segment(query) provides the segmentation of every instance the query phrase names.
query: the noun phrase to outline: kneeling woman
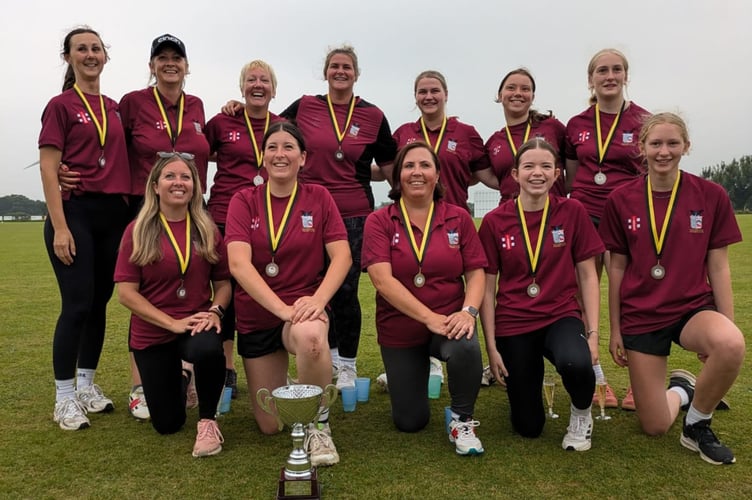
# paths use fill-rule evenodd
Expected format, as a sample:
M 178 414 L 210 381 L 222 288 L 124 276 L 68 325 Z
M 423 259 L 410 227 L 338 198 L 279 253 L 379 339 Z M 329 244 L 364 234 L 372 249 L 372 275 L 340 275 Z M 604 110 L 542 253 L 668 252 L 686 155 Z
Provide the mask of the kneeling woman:
M 330 194 L 323 186 L 298 183 L 298 174 L 306 159 L 305 143 L 299 129 L 288 122 L 277 122 L 269 126 L 263 142 L 263 160 L 268 176 L 267 184 L 249 187 L 235 194 L 230 203 L 225 227 L 231 273 L 240 285 L 234 290 L 237 315 L 238 353 L 242 355 L 255 418 L 262 432 L 268 434 L 277 432 L 277 420 L 257 404 L 255 396 L 260 388 L 274 389 L 287 383 L 288 353 L 296 356 L 299 383 L 324 387 L 332 381 L 332 363 L 327 341 L 330 324 L 327 310 L 329 302 L 342 283 L 351 265 L 351 258 L 345 226 Z M 319 418 L 319 424 L 307 429 L 306 444 L 313 465 L 333 465 L 340 459 L 331 438 L 327 410 Z
M 592 367 L 598 358 L 598 331 L 585 331 L 585 325 L 597 325 L 599 318 L 599 288 L 594 259 L 603 252 L 604 248 L 583 206 L 577 201 L 552 195 L 550 191 L 560 174 L 556 150 L 543 139 L 536 138 L 524 143 L 517 153 L 511 175 L 519 183 L 519 196 L 503 203 L 484 217 L 479 233 L 489 261 L 481 318 L 489 361 L 494 376 L 506 378 L 513 430 L 526 437 L 538 437 L 542 432 L 545 420 L 541 391 L 544 374 L 544 357 L 554 365 L 572 401 L 570 422 L 561 446 L 566 450 L 584 451 L 590 449 L 592 428 L 591 403 L 596 381 Z M 578 303 L 578 281 L 582 300 L 583 312 Z
M 365 223 L 362 263 L 377 291 L 376 327 L 383 360 L 388 378 L 393 420 L 399 431 L 416 432 L 428 424 L 430 412 L 427 389 L 429 374 L 429 354 L 447 363 L 452 416 L 449 439 L 460 455 L 481 454 L 484 450 L 473 429 L 480 424 L 472 418 L 480 385 L 482 366 L 480 347 L 476 334 L 476 318 L 482 297 L 486 260 L 472 220 L 467 211 L 442 200 L 443 188 L 439 182 L 440 162 L 432 148 L 421 141 L 407 144 L 398 154 L 392 174 L 392 190 L 389 196 L 396 202 L 370 215 Z
M 134 222 L 129 225 L 124 234 L 115 272 L 120 302 L 132 311 L 129 341 L 141 376 L 153 426 L 160 434 L 171 434 L 181 429 L 186 420 L 185 401 L 190 375 L 182 370 L 181 359 L 193 363 L 199 402 L 198 432 L 193 452 L 194 457 L 214 455 L 221 451 L 223 439 L 215 420 L 216 407 L 224 384 L 224 357 L 219 333 L 223 311 L 230 298 L 230 278 L 224 246 L 219 232 L 204 208 L 198 173 L 191 153 L 159 153 L 159 158 L 149 176 L 143 206 Z

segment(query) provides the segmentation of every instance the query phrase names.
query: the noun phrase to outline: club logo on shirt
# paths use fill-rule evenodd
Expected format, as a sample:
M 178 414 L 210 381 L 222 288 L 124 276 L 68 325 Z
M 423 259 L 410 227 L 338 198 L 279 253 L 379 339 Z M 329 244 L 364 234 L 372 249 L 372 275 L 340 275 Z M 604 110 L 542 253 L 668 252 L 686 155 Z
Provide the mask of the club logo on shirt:
M 257 216 L 252 218 L 250 227 L 253 231 L 257 230 L 260 226 L 260 217 Z
M 553 226 L 551 233 L 552 233 L 553 245 L 555 247 L 560 247 L 565 246 L 566 243 L 565 234 L 562 226 Z
M 407 138 L 406 145 L 409 144 L 416 142 L 418 139 L 414 137 Z
M 198 134 L 203 134 L 201 124 L 198 122 L 194 121 L 193 124 L 195 131 Z
M 241 136 L 240 132 L 238 131 L 231 131 L 229 132 L 228 133 L 228 138 L 229 142 L 234 143 L 239 141 Z
M 702 210 L 690 210 L 690 233 L 703 233 L 703 219 Z
M 87 124 L 91 122 L 91 119 L 87 111 L 81 111 L 75 114 L 78 122 L 83 124 Z
M 622 143 L 625 144 L 632 144 L 634 140 L 634 134 L 631 132 L 624 132 L 622 135 Z
M 350 136 L 353 137 L 357 137 L 360 129 L 359 125 L 355 123 L 353 123 L 350 128 L 349 133 Z
M 450 139 L 447 142 L 447 150 L 451 152 L 456 152 L 457 144 L 456 140 Z
M 161 120 L 155 122 L 155 126 L 157 130 L 166 130 L 167 127 L 165 122 Z
M 457 229 L 448 229 L 447 231 L 448 243 L 451 249 L 452 248 L 458 248 L 459 246 L 459 234 Z
M 500 239 L 502 249 L 509 250 L 511 250 L 516 245 L 515 238 L 514 236 L 507 233 L 507 234 L 502 235 Z
M 400 236 L 398 232 L 395 232 L 392 239 L 391 246 L 394 247 L 398 245 L 399 244 Z
M 499 145 L 498 145 L 494 147 L 492 151 L 492 155 L 494 156 L 498 155 L 501 150 L 501 146 Z
M 581 143 L 586 141 L 590 139 L 590 132 L 588 131 L 583 131 L 578 134 L 578 143 Z
M 629 230 L 633 232 L 637 232 L 641 227 L 641 218 L 634 215 L 627 219 L 627 226 Z
M 302 228 L 303 232 L 315 232 L 314 223 L 312 212 L 308 211 L 308 212 L 304 211 L 301 216 L 301 220 Z

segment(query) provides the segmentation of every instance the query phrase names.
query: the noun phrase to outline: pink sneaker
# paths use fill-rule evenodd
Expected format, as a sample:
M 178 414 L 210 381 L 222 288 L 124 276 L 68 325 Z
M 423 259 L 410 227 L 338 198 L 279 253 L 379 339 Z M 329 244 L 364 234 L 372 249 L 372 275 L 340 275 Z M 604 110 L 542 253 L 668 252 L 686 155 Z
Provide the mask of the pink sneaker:
M 197 425 L 197 435 L 194 447 L 192 453 L 193 457 L 203 457 L 217 455 L 222 449 L 222 444 L 224 440 L 215 420 L 205 419 L 201 419 Z
M 631 411 L 635 411 L 636 407 L 632 390 L 631 386 L 629 386 L 625 398 L 622 400 L 621 407 L 624 410 Z
M 611 387 L 607 383 L 606 387 L 605 408 L 618 408 L 618 401 Z M 595 406 L 599 406 L 597 391 L 597 389 L 593 396 L 592 404 Z

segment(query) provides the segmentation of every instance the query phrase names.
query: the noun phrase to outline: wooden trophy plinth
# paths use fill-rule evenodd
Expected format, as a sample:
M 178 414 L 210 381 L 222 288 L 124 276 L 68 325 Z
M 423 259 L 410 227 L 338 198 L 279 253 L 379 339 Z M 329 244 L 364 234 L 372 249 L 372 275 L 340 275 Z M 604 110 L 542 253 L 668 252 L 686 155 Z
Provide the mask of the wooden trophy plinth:
M 320 499 L 320 488 L 317 479 L 317 471 L 315 467 L 312 467 L 310 477 L 305 479 L 290 479 L 285 476 L 285 468 L 281 469 L 276 499 L 279 500 L 315 500 Z

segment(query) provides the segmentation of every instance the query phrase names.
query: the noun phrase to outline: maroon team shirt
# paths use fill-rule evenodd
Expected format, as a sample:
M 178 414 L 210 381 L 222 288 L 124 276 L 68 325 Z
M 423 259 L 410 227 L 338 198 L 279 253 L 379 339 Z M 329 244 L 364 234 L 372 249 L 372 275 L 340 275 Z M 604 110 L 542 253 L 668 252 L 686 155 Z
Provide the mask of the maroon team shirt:
M 243 112 L 232 116 L 228 116 L 222 113 L 216 115 L 206 124 L 206 136 L 212 153 L 216 153 L 216 163 L 217 167 L 208 203 L 208 210 L 217 224 L 224 224 L 226 219 L 227 211 L 232 196 L 240 190 L 253 185 L 253 180 L 256 175 L 260 175 L 266 183 L 268 176 L 266 169 L 258 167 L 256 157 Z M 262 146 L 266 120 L 250 118 L 251 124 L 259 151 L 263 151 Z M 282 119 L 276 115 L 270 113 L 270 124 Z
M 80 186 L 73 194 L 91 193 L 130 194 L 130 174 L 125 139 L 117 102 L 102 95 L 107 115 L 107 129 L 104 148 L 105 168 L 100 167 L 98 162 L 102 154 L 97 127 L 78 95 L 73 89 L 69 89 L 49 101 L 42 114 L 42 126 L 38 142 L 39 147 L 50 146 L 62 151 L 61 162 L 69 167 L 71 171 L 80 172 Z M 99 123 L 103 123 L 99 95 L 84 94 Z M 61 194 L 64 200 L 69 199 L 71 192 L 62 190 Z
M 183 318 L 199 312 L 208 310 L 212 303 L 211 281 L 230 280 L 230 274 L 227 261 L 225 245 L 219 232 L 215 231 L 216 250 L 221 258 L 216 264 L 210 264 L 193 249 L 183 285 L 187 293 L 184 299 L 177 298 L 177 290 L 181 286 L 179 261 L 167 235 L 163 230 L 160 236 L 160 246 L 163 257 L 157 262 L 142 267 L 129 262 L 133 249 L 134 220 L 127 227 L 124 233 L 118 255 L 114 276 L 114 282 L 139 283 L 139 291 L 152 305 L 174 318 Z M 176 339 L 176 334 L 146 321 L 135 314 L 131 314 L 130 343 L 132 349 L 140 350 L 156 345 L 167 343 Z M 186 220 L 168 223 L 184 253 Z
M 608 250 L 628 257 L 620 292 L 621 315 L 620 320 L 622 334 L 629 335 L 653 332 L 676 323 L 684 315 L 701 307 L 715 304 L 711 288 L 707 280 L 707 255 L 709 250 L 721 248 L 740 241 L 742 237 L 728 196 L 721 186 L 682 171 L 676 202 L 664 244 L 661 261 L 666 273 L 662 281 L 651 278 L 650 270 L 658 262 L 652 240 L 646 196 L 646 177 L 635 180 L 615 191 L 608 199 L 599 232 Z M 652 193 L 659 235 L 669 201 L 669 193 Z
M 496 297 L 495 324 L 497 337 L 525 334 L 543 328 L 564 317 L 582 317 L 577 300 L 578 289 L 575 264 L 603 253 L 604 247 L 585 209 L 577 200 L 550 195 L 549 220 L 543 236 L 535 282 L 540 286 L 539 296 L 532 298 L 527 295 L 527 287 L 533 282 L 523 234 L 517 210 L 516 200 L 508 200 L 485 216 L 478 231 L 489 262 L 486 273 L 498 275 L 498 291 Z M 542 210 L 525 213 L 531 242 L 534 251 L 541 228 Z
M 329 190 L 342 216 L 348 218 L 368 215 L 374 208 L 374 199 L 370 184 L 371 174 L 371 164 L 374 160 L 381 166 L 391 163 L 396 155 L 396 148 L 387 119 L 379 108 L 357 96 L 352 119 L 342 144 L 345 160 L 337 161 L 334 156 L 338 148 L 336 133 L 330 117 L 326 95 L 302 97 L 280 114 L 283 118 L 294 119 L 306 139 L 307 155 L 305 166 L 301 171 L 299 177 L 302 182 L 323 185 Z M 340 129 L 345 124 L 350 104 L 335 105 L 334 109 Z
M 446 191 L 444 195 L 445 201 L 468 210 L 468 187 L 474 172 L 491 167 L 482 139 L 474 127 L 461 122 L 455 117 L 450 117 L 447 121 L 445 132 L 438 150 L 438 155 L 441 165 L 441 182 Z M 394 138 L 399 148 L 416 141 L 425 142 L 420 121 L 403 124 L 395 131 Z M 432 145 L 436 146 L 440 130 L 427 132 Z
M 485 146 L 489 154 L 491 165 L 496 176 L 499 180 L 501 197 L 500 204 L 509 199 L 516 197 L 519 193 L 519 185 L 510 174 L 515 162 L 515 156 L 507 137 L 506 129 L 502 128 L 489 138 Z M 552 116 L 541 121 L 533 120 L 528 138 L 528 140 L 538 137 L 543 139 L 553 146 L 558 153 L 559 157 L 556 167 L 560 169 L 560 176 L 551 189 L 551 193 L 560 196 L 566 196 L 565 181 L 565 169 L 563 164 L 566 140 L 566 128 L 560 121 Z M 517 151 L 523 145 L 528 123 L 526 122 L 508 127 Z
M 265 268 L 272 258 L 266 214 L 265 186 L 253 186 L 236 193 L 230 202 L 225 231 L 227 244 L 236 241 L 248 243 L 252 246 L 252 264 L 275 293 L 287 304 L 291 304 L 300 297 L 313 295 L 321 282 L 325 271 L 326 244 L 342 240 L 347 241 L 347 233 L 342 219 L 330 194 L 321 186 L 299 183 L 297 197 L 289 215 L 288 222 L 278 246 L 274 261 L 279 265 L 279 274 L 275 277 L 268 277 L 265 273 Z M 242 287 L 238 286 L 235 291 L 235 307 L 237 314 L 237 329 L 239 334 L 251 334 L 256 331 L 274 328 L 282 322 L 279 318 L 264 308 L 248 295 Z M 289 199 L 272 197 L 272 209 L 275 227 L 278 229 Z
M 419 300 L 436 313 L 447 315 L 458 311 L 462 308 L 465 296 L 464 273 L 485 267 L 487 262 L 473 222 L 467 210 L 443 201 L 437 201 L 431 228 L 430 239 L 426 245 L 422 269 L 426 282 L 422 288 L 417 288 L 412 281 L 419 269 L 397 202 L 373 213 L 367 218 L 364 230 L 364 243 L 362 253 L 362 267 L 364 271 L 371 265 L 384 262 L 391 263 L 393 276 L 398 280 Z M 376 298 L 377 309 L 376 314 L 377 339 L 379 344 L 386 347 L 412 347 L 428 343 L 432 334 L 425 325 L 403 314 L 377 293 Z M 417 226 L 413 225 L 413 231 L 419 245 L 425 236 Z
M 643 162 L 638 143 L 640 129 L 646 117 L 651 113 L 632 102 L 623 112 L 602 165 L 602 171 L 607 177 L 606 183 L 600 186 L 594 183 L 594 177 L 598 170 L 598 150 L 596 130 L 595 109 L 594 105 L 569 120 L 566 129 L 567 138 L 566 147 L 566 159 L 577 160 L 579 164 L 572 186 L 570 197 L 583 203 L 591 217 L 601 218 L 607 197 L 610 192 L 644 173 Z M 616 114 L 601 112 L 601 140 L 605 141 L 611 126 L 616 118 Z
M 143 196 L 147 179 L 157 159 L 157 151 L 176 151 L 194 154 L 203 192 L 206 190 L 209 149 L 209 145 L 204 134 L 205 119 L 203 103 L 198 97 L 185 94 L 184 112 L 182 130 L 173 146 L 153 92 L 153 86 L 125 94 L 120 101 L 120 108 L 128 144 L 128 153 L 131 167 L 132 195 Z M 160 96 L 173 134 L 177 133 L 179 102 L 171 103 L 165 97 Z

